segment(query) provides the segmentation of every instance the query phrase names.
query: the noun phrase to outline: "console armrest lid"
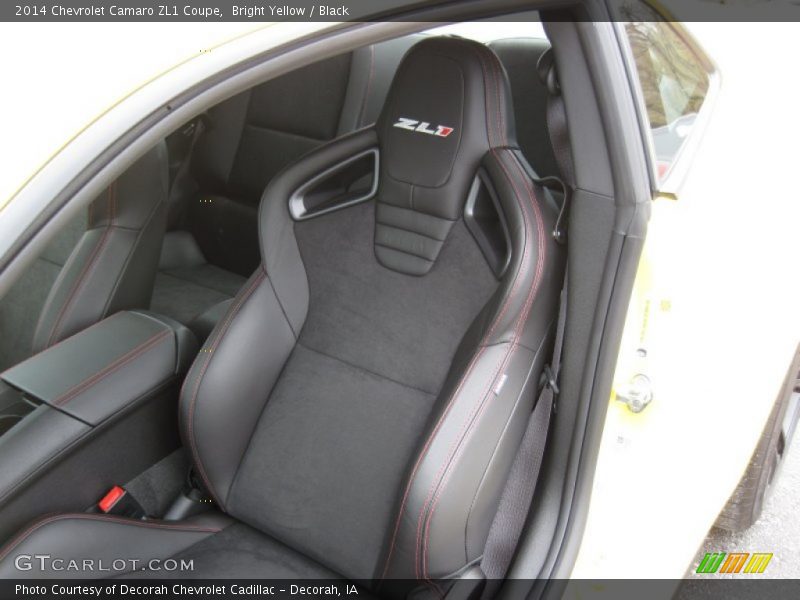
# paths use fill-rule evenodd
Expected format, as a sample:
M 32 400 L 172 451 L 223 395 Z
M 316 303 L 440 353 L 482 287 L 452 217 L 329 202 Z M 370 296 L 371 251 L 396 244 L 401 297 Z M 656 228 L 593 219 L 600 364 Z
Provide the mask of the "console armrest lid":
M 173 321 L 140 311 L 122 311 L 39 353 L 6 371 L 0 377 L 4 382 L 34 398 L 91 425 L 96 425 L 168 382 L 185 367 L 185 357 L 194 353 L 185 351 L 187 344 L 196 347 L 194 336 L 184 327 Z

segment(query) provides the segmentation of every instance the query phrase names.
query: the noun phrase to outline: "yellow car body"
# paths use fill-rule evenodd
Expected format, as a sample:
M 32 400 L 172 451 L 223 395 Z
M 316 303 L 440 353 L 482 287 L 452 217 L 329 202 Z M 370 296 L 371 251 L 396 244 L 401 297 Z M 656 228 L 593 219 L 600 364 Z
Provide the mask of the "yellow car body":
M 573 576 L 577 578 L 634 578 L 679 579 L 696 566 L 690 562 L 744 473 L 797 348 L 800 337 L 800 278 L 796 277 L 800 245 L 800 196 L 778 173 L 793 172 L 800 127 L 792 114 L 800 88 L 797 78 L 785 76 L 780 61 L 765 58 L 800 52 L 800 41 L 791 23 L 699 23 L 686 26 L 717 65 L 718 87 L 704 130 L 700 130 L 695 151 L 679 157 L 686 175 L 679 181 L 662 181 L 665 194 L 656 194 L 624 331 L 595 479 L 587 526 Z M 651 381 L 652 402 L 640 412 L 633 412 L 616 395 L 641 373 Z M 774 84 L 767 107 L 763 90 L 754 77 L 759 81 Z M 771 552 L 769 548 L 720 549 L 734 551 Z

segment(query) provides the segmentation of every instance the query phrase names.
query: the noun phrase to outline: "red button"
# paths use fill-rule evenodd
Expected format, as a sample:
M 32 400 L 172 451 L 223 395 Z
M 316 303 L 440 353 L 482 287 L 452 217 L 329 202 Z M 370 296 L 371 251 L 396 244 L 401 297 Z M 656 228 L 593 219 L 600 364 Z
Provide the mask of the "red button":
M 126 492 L 121 486 L 114 486 L 100 501 L 98 504 L 99 509 L 103 512 L 108 513 L 118 501 Z

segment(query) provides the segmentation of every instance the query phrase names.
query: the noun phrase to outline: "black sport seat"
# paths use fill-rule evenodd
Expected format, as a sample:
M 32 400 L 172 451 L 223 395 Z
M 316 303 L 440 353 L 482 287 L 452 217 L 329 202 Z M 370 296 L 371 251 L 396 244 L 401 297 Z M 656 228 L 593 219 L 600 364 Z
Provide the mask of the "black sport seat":
M 0 311 L 0 327 L 4 334 L 0 342 L 0 370 L 18 363 L 32 354 L 39 352 L 118 311 L 149 306 L 165 229 L 168 185 L 166 146 L 162 141 L 136 162 L 91 203 L 87 211 L 62 231 L 4 299 Z
M 278 172 L 307 152 L 335 138 L 374 123 L 382 107 L 395 72 L 405 52 L 423 37 L 415 34 L 363 47 L 352 52 L 320 61 L 261 84 L 214 107 L 208 112 L 205 130 L 198 138 L 186 169 L 191 175 L 172 193 L 169 227 L 153 297 L 153 310 L 189 325 L 201 339 L 205 338 L 260 261 L 257 210 L 264 188 Z
M 259 226 L 262 262 L 211 335 L 183 383 L 180 408 L 184 442 L 219 510 L 181 523 L 141 522 L 87 514 L 53 516 L 31 526 L 0 552 L 0 576 L 45 575 L 49 573 L 15 571 L 12 559 L 21 553 L 84 558 L 192 558 L 196 570 L 167 576 L 342 577 L 369 581 L 377 589 L 382 579 L 404 579 L 441 588 L 480 557 L 509 469 L 527 423 L 553 331 L 564 256 L 550 235 L 557 210 L 534 183 L 516 146 L 507 80 L 497 57 L 483 45 L 461 39 L 435 38 L 418 43 L 403 60 L 378 123 L 319 147 L 274 178 L 262 197 Z M 374 199 L 297 223 L 290 217 L 288 198 L 306 182 L 341 162 L 375 148 L 380 150 L 379 188 Z M 498 279 L 465 222 L 465 204 L 478 174 L 491 190 L 506 223 L 510 260 Z

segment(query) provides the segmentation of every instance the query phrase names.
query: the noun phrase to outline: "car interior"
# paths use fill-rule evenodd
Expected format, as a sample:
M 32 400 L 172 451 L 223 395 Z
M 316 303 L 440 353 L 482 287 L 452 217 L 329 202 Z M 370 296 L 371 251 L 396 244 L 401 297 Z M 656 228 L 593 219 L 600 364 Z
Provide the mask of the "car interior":
M 603 164 L 573 166 L 557 61 L 535 12 L 529 20 L 438 27 L 356 48 L 267 80 L 206 110 L 140 157 L 49 244 L 0 302 L 0 568 L 1 577 L 79 576 L 46 569 L 20 574 L 11 559 L 19 553 L 134 560 L 192 559 L 192 573 L 127 569 L 122 577 L 341 578 L 358 581 L 374 594 L 456 596 L 457 582 L 487 579 L 486 539 L 497 535 L 499 508 L 537 396 L 549 378 L 568 254 L 562 233 L 572 181 Z M 607 213 L 572 218 L 569 227 L 612 229 Z M 587 263 L 584 272 L 570 268 L 570 280 L 597 281 L 601 267 Z M 558 457 L 547 456 L 543 473 L 559 472 Z

